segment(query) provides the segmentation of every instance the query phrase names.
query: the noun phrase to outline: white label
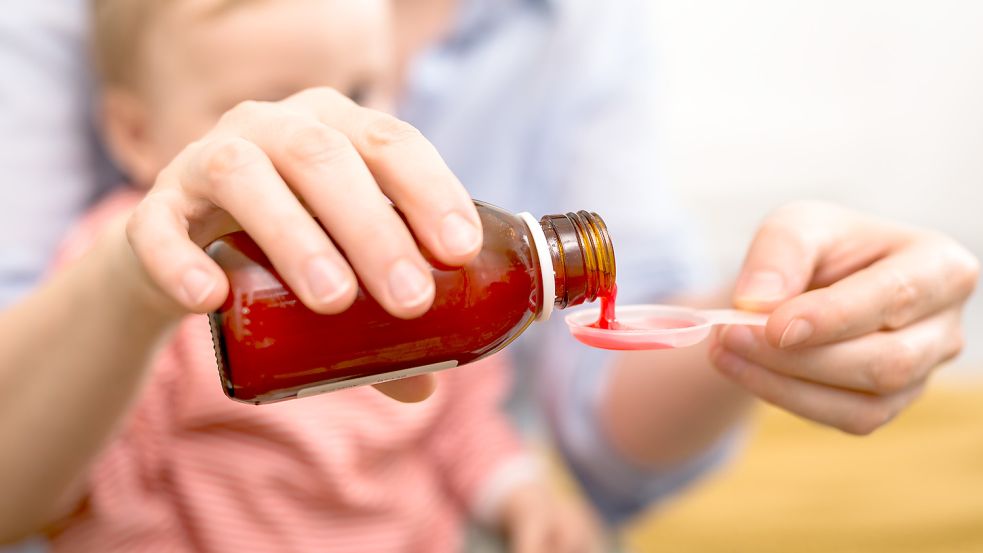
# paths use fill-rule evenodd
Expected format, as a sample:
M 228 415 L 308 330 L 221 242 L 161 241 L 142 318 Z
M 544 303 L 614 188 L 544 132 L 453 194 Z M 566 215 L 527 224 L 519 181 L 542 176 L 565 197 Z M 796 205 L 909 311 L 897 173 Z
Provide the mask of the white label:
M 339 390 L 365 385 L 376 384 L 457 367 L 459 362 L 452 360 L 423 366 L 405 369 L 394 372 L 386 373 L 339 381 L 317 386 L 302 389 L 297 394 L 296 398 L 303 398 Z

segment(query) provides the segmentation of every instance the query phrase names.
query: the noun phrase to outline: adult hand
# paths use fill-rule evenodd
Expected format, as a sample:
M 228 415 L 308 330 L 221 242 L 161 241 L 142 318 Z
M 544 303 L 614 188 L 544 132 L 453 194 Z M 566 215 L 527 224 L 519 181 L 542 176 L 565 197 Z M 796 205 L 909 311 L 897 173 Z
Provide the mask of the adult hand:
M 855 434 L 868 434 L 888 422 L 916 398 L 934 368 L 957 355 L 963 347 L 961 312 L 979 277 L 980 263 L 954 240 L 935 232 L 911 228 L 822 203 L 798 203 L 778 210 L 764 222 L 753 242 L 738 281 L 734 302 L 740 308 L 771 312 L 766 328 L 729 327 L 719 330 L 711 347 L 711 358 L 719 371 L 766 401 L 804 417 Z
M 356 274 L 370 294 L 392 315 L 408 319 L 423 314 L 433 302 L 435 286 L 430 270 L 413 236 L 440 262 L 453 266 L 465 263 L 480 251 L 482 239 L 480 220 L 467 193 L 428 141 L 413 127 L 389 115 L 359 106 L 333 89 L 320 88 L 304 91 L 279 102 L 244 102 L 228 112 L 206 136 L 185 148 L 162 172 L 127 224 L 128 241 L 156 290 L 186 312 L 208 312 L 219 307 L 228 294 L 228 279 L 201 248 L 223 234 L 241 227 L 259 244 L 288 285 L 309 308 L 323 314 L 340 313 L 350 306 L 357 294 Z M 428 396 L 433 380 L 425 378 L 381 387 L 404 400 Z M 405 214 L 407 227 L 389 200 Z

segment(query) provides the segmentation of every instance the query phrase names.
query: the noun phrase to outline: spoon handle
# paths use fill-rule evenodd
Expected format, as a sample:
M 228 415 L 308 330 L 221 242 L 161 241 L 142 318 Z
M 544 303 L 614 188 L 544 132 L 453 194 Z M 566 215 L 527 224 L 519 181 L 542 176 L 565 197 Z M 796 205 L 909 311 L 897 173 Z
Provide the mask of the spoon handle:
M 713 325 L 731 325 L 754 326 L 765 326 L 768 319 L 768 314 L 729 309 L 719 309 L 715 310 L 707 310 L 699 312 Z

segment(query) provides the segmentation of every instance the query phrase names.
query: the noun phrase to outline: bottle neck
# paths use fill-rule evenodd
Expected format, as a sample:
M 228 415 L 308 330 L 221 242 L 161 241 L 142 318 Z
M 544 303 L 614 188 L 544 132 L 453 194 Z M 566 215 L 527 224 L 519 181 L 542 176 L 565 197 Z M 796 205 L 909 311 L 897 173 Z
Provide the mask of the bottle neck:
M 547 215 L 540 220 L 540 226 L 545 236 L 553 271 L 555 307 L 561 309 L 582 304 L 611 294 L 615 286 L 616 265 L 613 245 L 605 223 L 596 213 L 580 211 L 559 215 Z M 544 270 L 544 279 L 548 272 Z

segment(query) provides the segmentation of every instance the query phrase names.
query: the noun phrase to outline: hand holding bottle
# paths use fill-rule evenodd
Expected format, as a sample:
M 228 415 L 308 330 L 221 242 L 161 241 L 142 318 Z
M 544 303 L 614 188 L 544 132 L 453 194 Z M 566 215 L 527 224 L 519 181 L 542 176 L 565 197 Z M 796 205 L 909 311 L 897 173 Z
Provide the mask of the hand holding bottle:
M 779 210 L 764 222 L 750 249 L 734 296 L 737 307 L 771 312 L 766 328 L 731 326 L 718 331 L 710 356 L 720 371 L 762 399 L 810 419 L 856 434 L 867 434 L 885 424 L 916 398 L 934 368 L 955 356 L 963 347 L 961 312 L 979 277 L 979 262 L 956 242 L 938 233 L 907 227 L 822 203 L 797 203 Z
M 414 240 L 414 234 L 438 261 L 454 266 L 466 262 L 480 250 L 482 238 L 479 219 L 467 193 L 431 145 L 411 126 L 388 115 L 359 106 L 332 89 L 310 89 L 278 102 L 245 102 L 228 112 L 207 135 L 187 147 L 160 173 L 153 188 L 130 219 L 127 229 L 131 246 L 159 290 L 187 311 L 210 312 L 221 304 L 229 290 L 223 272 L 201 249 L 217 237 L 241 226 L 259 244 L 282 276 L 307 306 L 318 313 L 339 313 L 350 305 L 357 291 L 356 274 L 376 300 L 394 316 L 410 318 L 426 312 L 433 299 L 434 285 L 429 269 Z M 407 225 L 391 207 L 390 198 L 406 217 Z
M 228 280 L 201 248 L 224 234 L 241 227 L 260 245 L 284 280 L 309 309 L 323 314 L 343 312 L 354 301 L 358 287 L 356 276 L 374 298 L 392 315 L 406 319 L 426 312 L 434 298 L 434 280 L 413 236 L 440 262 L 453 266 L 467 262 L 481 250 L 482 236 L 479 218 L 468 194 L 428 141 L 413 127 L 389 115 L 362 107 L 332 89 L 321 88 L 304 91 L 279 102 L 245 102 L 228 112 L 209 133 L 180 152 L 159 175 L 153 187 L 127 223 L 128 241 L 148 279 L 151 303 L 184 312 L 204 313 L 216 309 L 228 295 Z M 434 384 L 428 376 L 380 385 L 381 389 L 402 400 L 427 398 Z M 390 199 L 405 216 L 406 222 L 393 210 Z

